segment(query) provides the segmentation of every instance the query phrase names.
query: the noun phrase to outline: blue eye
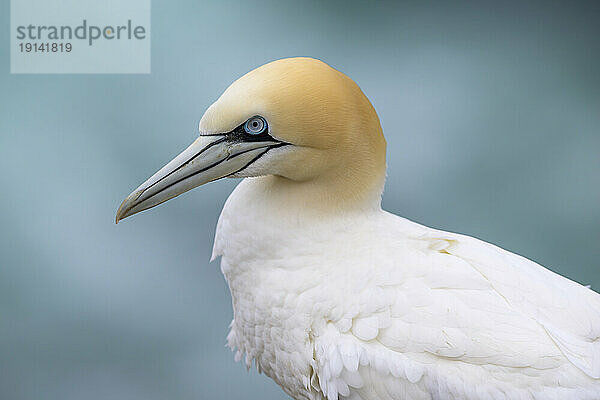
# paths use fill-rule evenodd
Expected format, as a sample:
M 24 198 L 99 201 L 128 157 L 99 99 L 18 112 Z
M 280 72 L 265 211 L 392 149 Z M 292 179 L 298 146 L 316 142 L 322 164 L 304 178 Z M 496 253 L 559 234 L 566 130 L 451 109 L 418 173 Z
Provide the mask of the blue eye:
M 245 122 L 244 127 L 245 132 L 251 135 L 257 135 L 262 133 L 266 131 L 267 127 L 267 123 L 262 117 L 256 116 L 249 119 Z

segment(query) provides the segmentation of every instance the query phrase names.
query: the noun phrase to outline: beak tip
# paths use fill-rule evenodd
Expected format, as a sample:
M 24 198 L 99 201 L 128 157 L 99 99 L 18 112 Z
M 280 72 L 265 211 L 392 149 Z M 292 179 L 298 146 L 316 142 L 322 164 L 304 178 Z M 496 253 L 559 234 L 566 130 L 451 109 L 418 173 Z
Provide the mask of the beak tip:
M 129 197 L 123 201 L 119 207 L 116 214 L 115 219 L 115 224 L 117 224 L 123 219 L 130 215 L 128 212 L 131 209 L 128 207 L 129 203 L 128 201 L 130 197 Z
M 117 224 L 121 221 L 129 216 L 130 216 L 130 214 L 123 212 L 122 212 L 119 210 L 116 215 L 115 220 L 115 224 Z

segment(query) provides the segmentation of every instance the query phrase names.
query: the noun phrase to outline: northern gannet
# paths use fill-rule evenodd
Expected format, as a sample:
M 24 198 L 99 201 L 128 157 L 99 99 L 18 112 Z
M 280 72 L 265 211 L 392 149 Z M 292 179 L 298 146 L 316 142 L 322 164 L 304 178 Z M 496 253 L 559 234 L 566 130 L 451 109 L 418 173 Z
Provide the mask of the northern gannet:
M 600 295 L 527 259 L 472 237 L 428 228 L 380 209 L 386 169 L 386 144 L 376 111 L 358 86 L 348 76 L 313 58 L 282 59 L 257 68 L 235 81 L 205 113 L 199 124 L 200 137 L 125 199 L 117 212 L 116 221 L 157 205 L 195 187 L 225 177 L 244 178 L 228 198 L 218 221 L 212 258 L 221 257 L 221 268 L 231 291 L 234 318 L 227 340 L 235 355 L 276 381 L 293 399 L 328 400 L 344 399 L 383 400 L 418 399 L 600 399 Z

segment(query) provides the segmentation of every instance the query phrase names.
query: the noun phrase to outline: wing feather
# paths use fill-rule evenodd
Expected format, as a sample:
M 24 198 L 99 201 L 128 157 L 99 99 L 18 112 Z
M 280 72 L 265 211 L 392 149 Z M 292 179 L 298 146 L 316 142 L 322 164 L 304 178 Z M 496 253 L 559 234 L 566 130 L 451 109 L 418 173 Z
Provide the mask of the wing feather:
M 400 253 L 396 241 L 379 240 L 390 248 L 379 248 L 371 256 L 378 261 L 370 280 L 366 277 L 360 281 L 361 293 L 353 292 L 352 306 L 339 319 L 331 318 L 324 329 L 315 335 L 315 371 L 321 391 L 328 400 L 347 398 L 367 400 L 428 399 L 598 399 L 600 395 L 600 294 L 552 272 L 531 261 L 471 237 L 433 230 L 413 224 L 419 229 L 411 229 L 410 246 L 403 243 Z
M 585 373 L 595 379 L 600 379 L 600 295 L 586 287 L 553 272 L 530 260 L 485 242 L 467 236 L 432 230 L 420 238 L 440 246 L 439 241 L 447 241 L 447 246 L 443 248 L 444 253 L 464 261 L 485 278 L 496 293 L 503 298 L 511 308 L 534 320 L 542 326 L 568 360 Z

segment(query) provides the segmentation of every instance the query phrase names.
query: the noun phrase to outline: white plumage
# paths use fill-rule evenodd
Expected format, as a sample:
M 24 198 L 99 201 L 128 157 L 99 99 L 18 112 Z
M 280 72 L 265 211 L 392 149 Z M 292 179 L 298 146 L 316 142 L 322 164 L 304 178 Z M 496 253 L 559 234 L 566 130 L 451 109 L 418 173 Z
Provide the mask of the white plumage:
M 473 238 L 427 228 L 381 210 L 324 219 L 320 216 L 299 218 L 296 211 L 273 203 L 264 193 L 269 178 L 245 179 L 228 199 L 219 221 L 213 256 L 222 256 L 221 266 L 232 292 L 234 319 L 227 342 L 242 356 L 278 383 L 296 399 L 380 399 L 600 399 L 600 296 L 591 290 L 554 273 L 529 260 Z
M 385 174 L 385 143 L 377 115 L 366 97 L 349 78 L 319 61 L 304 58 L 282 60 L 265 65 L 239 79 L 208 109 L 200 123 L 200 139 L 133 192 L 120 206 L 116 221 L 158 204 L 202 184 L 224 177 L 245 177 L 227 200 L 218 223 L 212 259 L 221 256 L 221 267 L 231 291 L 234 316 L 227 342 L 239 358 L 249 367 L 254 364 L 295 399 L 324 400 L 402 400 L 406 399 L 517 400 L 600 399 L 600 295 L 527 259 L 471 237 L 428 228 L 381 210 L 380 203 Z

